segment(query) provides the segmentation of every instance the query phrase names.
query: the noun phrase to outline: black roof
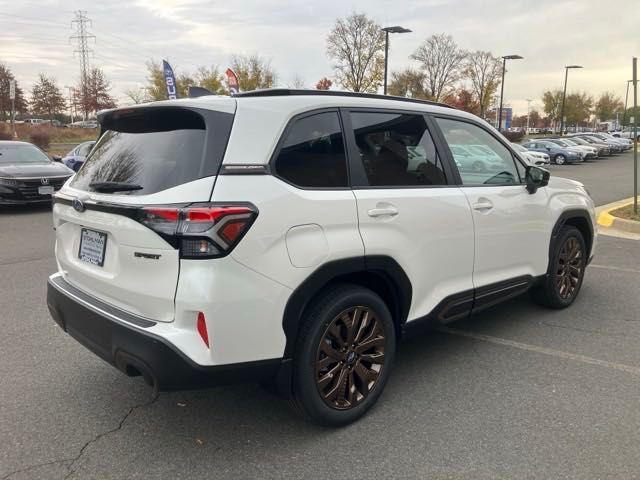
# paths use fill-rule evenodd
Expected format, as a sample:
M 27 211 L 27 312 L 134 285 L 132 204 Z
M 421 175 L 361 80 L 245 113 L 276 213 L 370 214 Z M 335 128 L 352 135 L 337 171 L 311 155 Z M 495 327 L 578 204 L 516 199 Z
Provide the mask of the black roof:
M 356 92 L 345 91 L 327 90 L 301 89 L 293 89 L 275 88 L 273 89 L 262 89 L 237 93 L 232 97 L 263 97 L 286 96 L 327 96 L 350 97 L 375 99 L 399 101 L 437 106 L 449 108 L 455 108 L 443 103 L 419 99 L 395 96 Z

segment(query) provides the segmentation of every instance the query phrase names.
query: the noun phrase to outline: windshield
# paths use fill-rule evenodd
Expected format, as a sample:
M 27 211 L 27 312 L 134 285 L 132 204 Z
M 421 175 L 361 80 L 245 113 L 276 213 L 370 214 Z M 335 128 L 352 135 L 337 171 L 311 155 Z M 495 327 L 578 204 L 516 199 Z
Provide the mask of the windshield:
M 563 140 L 564 143 L 571 146 L 575 146 L 579 145 L 575 142 L 571 140 L 565 139 L 567 140 Z
M 575 137 L 571 139 L 573 142 L 579 145 L 588 145 L 588 142 L 580 138 Z
M 46 154 L 36 147 L 28 144 L 0 144 L 0 164 L 38 164 L 49 163 L 50 161 Z
M 516 151 L 523 152 L 527 152 L 527 149 L 522 146 L 518 144 L 513 144 L 512 142 L 512 145 Z

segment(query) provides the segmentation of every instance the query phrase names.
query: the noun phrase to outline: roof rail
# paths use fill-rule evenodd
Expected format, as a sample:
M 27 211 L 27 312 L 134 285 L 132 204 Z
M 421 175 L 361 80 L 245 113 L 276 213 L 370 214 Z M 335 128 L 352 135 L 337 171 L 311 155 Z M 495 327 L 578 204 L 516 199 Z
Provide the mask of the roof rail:
M 329 96 L 350 97 L 399 101 L 431 105 L 449 108 L 456 108 L 443 103 L 420 99 L 411 98 L 396 96 L 357 92 L 329 90 L 299 89 L 294 89 L 275 88 L 271 89 L 261 89 L 237 93 L 232 97 L 263 97 L 286 96 Z

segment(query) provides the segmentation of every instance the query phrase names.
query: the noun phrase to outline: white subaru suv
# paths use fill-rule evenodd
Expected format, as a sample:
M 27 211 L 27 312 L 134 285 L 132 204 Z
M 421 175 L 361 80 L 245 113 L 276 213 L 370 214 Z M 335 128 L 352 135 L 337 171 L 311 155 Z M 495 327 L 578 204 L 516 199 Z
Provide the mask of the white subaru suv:
M 247 380 L 273 384 L 306 418 L 324 425 L 343 425 L 360 417 L 376 402 L 390 376 L 398 341 L 421 325 L 446 324 L 529 290 L 536 301 L 552 308 L 567 307 L 576 299 L 596 242 L 593 201 L 579 182 L 553 177 L 539 167 L 525 165 L 509 143 L 487 123 L 470 114 L 431 102 L 364 94 L 276 89 L 236 94 L 232 97 L 202 96 L 105 111 L 99 117 L 101 136 L 80 171 L 55 195 L 53 211 L 58 271 L 48 279 L 48 307 L 56 323 L 76 340 L 129 376 L 140 375 L 156 389 L 167 390 Z M 452 148 L 482 145 L 475 161 L 456 163 Z

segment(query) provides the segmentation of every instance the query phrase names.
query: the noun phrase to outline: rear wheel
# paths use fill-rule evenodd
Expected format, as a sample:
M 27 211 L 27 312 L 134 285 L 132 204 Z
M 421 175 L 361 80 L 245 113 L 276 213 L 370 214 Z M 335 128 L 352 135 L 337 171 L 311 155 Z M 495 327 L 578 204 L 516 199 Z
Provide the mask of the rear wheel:
M 560 154 L 559 154 L 554 157 L 554 163 L 558 165 L 562 165 L 566 163 L 566 159 L 564 155 Z
M 552 308 L 565 308 L 572 304 L 579 292 L 583 281 L 586 265 L 587 255 L 585 242 L 581 233 L 577 228 L 570 226 L 565 226 L 561 230 L 553 250 L 548 271 L 543 284 L 532 290 L 532 298 L 539 304 Z
M 303 326 L 297 342 L 293 368 L 293 388 L 292 405 L 304 416 L 315 423 L 327 426 L 342 426 L 357 420 L 377 401 L 387 381 L 395 355 L 395 327 L 386 304 L 373 291 L 354 285 L 340 285 L 327 291 L 318 298 L 305 316 Z

